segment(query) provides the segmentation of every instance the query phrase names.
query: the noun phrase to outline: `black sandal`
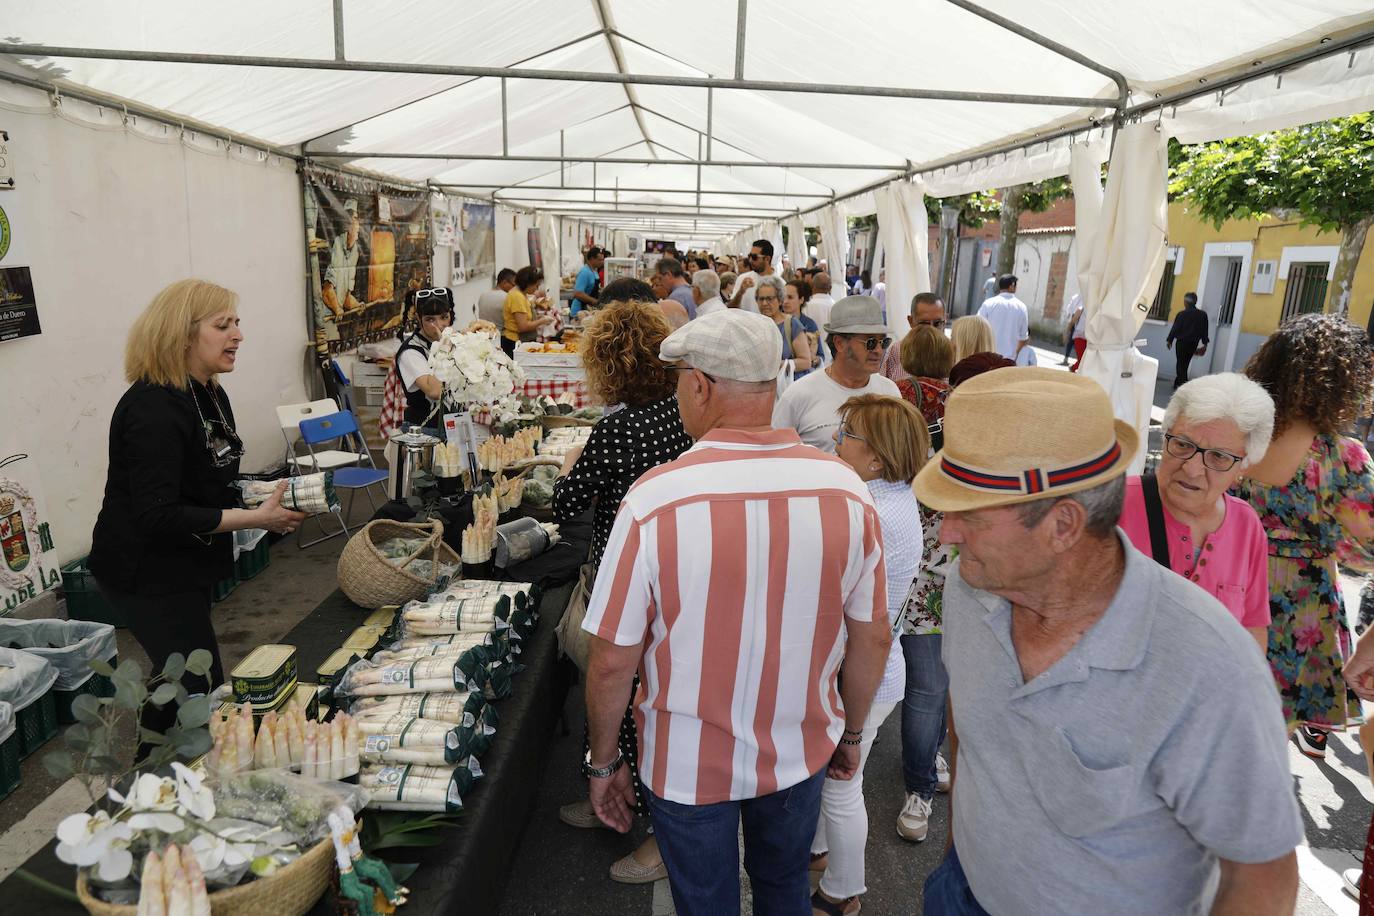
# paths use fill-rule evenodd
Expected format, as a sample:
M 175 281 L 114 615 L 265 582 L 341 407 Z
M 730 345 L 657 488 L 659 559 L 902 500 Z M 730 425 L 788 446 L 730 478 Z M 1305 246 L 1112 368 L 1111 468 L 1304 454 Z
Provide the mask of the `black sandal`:
M 810 902 L 814 910 L 819 910 L 828 916 L 854 916 L 861 911 L 861 906 L 846 914 L 844 907 L 851 900 L 856 900 L 854 896 L 837 903 L 833 902 L 826 898 L 818 889 L 812 896 Z

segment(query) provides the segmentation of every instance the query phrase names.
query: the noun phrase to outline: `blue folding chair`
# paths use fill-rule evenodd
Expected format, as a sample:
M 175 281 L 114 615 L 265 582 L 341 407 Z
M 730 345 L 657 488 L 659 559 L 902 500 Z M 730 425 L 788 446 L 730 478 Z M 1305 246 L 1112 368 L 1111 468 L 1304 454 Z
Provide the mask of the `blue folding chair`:
M 304 548 L 342 534 L 349 535 L 345 519 L 351 508 L 355 491 L 361 489 L 365 492 L 374 511 L 378 508 L 370 488 L 376 484 L 386 482 L 389 472 L 377 468 L 352 412 L 345 410 L 329 415 L 301 420 L 299 426 L 301 437 L 312 459 L 315 455 L 315 446 L 337 441 L 341 449 L 357 450 L 358 466 L 334 468 L 333 473 L 334 488 L 348 490 L 348 503 L 341 513 L 317 513 L 309 517 L 334 514 L 340 525 L 340 530 L 327 534 L 307 543 L 302 543 L 303 525 L 298 528 L 298 547 Z M 324 526 L 321 520 L 320 526 L 323 533 Z

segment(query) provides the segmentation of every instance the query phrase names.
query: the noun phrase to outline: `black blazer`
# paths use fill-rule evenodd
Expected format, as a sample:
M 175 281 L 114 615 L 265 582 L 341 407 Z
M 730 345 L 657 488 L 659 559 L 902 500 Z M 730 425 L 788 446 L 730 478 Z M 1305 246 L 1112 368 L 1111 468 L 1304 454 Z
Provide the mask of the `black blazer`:
M 218 469 L 213 464 L 200 418 L 218 423 L 213 399 L 217 399 L 227 421 L 234 424 L 228 396 L 217 384 L 208 388 L 193 380 L 188 391 L 137 381 L 120 399 L 111 419 L 108 474 L 103 503 L 93 532 L 89 568 L 102 586 L 133 594 L 162 594 L 211 586 L 233 574 L 232 534 L 205 535 L 220 524 L 221 510 L 239 506 L 238 491 L 231 486 L 240 473 L 237 459 Z

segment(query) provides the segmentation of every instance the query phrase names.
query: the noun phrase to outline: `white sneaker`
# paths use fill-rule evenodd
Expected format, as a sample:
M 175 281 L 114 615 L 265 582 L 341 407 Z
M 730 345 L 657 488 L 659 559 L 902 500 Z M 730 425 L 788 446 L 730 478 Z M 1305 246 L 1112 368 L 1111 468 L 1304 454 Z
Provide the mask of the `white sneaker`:
M 937 791 L 944 793 L 950 792 L 951 788 L 951 776 L 947 761 L 942 754 L 937 753 L 936 763 Z
M 917 793 L 908 793 L 902 810 L 897 820 L 897 832 L 900 837 L 910 841 L 921 842 L 926 839 L 933 802 L 921 798 Z
M 1345 892 L 1358 901 L 1360 897 L 1360 886 L 1362 873 L 1362 869 L 1358 868 L 1353 868 L 1342 871 L 1343 888 Z

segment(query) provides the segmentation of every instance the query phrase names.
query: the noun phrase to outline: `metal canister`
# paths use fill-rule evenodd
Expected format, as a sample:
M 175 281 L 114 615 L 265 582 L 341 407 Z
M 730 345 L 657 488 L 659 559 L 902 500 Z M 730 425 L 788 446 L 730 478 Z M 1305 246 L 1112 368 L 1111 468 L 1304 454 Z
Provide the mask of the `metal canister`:
M 390 498 L 403 503 L 413 494 L 415 476 L 422 471 L 428 473 L 432 470 L 434 448 L 441 441 L 413 427 L 407 431 L 395 434 L 390 439 L 395 445 L 395 455 L 390 472 Z

